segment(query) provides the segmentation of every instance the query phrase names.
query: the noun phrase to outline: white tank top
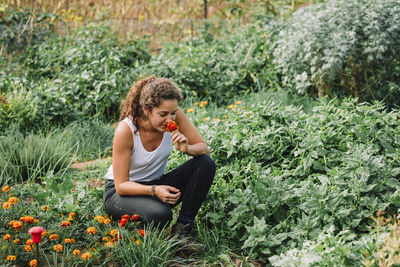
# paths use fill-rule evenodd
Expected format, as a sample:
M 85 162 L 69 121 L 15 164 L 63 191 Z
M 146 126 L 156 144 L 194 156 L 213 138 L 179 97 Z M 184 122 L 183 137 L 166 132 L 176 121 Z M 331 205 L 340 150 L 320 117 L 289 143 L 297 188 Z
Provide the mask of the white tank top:
M 135 132 L 136 127 L 133 124 L 131 119 L 125 118 L 122 122 L 126 123 L 130 128 L 132 132 L 133 137 L 134 147 L 131 151 L 129 178 L 130 181 L 141 182 L 146 182 L 156 180 L 160 178 L 164 174 L 166 170 L 168 159 L 172 151 L 172 147 L 171 134 L 166 132 L 163 133 L 163 138 L 161 143 L 154 151 L 148 152 L 143 146 L 140 137 L 139 131 Z M 104 178 L 114 180 L 113 167 L 111 164 Z

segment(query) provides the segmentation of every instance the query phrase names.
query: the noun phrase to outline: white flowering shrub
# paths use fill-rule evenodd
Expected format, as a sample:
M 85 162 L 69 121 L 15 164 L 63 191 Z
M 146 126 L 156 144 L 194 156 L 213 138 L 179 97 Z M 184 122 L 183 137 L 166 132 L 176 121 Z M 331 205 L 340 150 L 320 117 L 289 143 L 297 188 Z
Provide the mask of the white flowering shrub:
M 400 88 L 400 0 L 333 0 L 323 4 L 311 5 L 297 11 L 285 24 L 274 44 L 274 62 L 282 77 L 282 82 L 292 90 L 301 94 L 309 93 L 323 95 L 351 95 L 362 100 L 384 100 L 388 105 L 399 105 Z

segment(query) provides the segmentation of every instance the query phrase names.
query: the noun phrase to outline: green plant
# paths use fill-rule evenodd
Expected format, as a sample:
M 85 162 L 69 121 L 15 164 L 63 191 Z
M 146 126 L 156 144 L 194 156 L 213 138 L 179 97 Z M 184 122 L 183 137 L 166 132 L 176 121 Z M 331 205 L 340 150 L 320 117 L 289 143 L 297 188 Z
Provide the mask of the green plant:
M 349 1 L 335 0 L 323 4 L 311 5 L 297 11 L 289 18 L 274 45 L 274 63 L 281 74 L 283 83 L 288 89 L 301 94 L 310 93 L 319 95 L 344 96 L 353 96 L 362 101 L 381 100 L 386 102 L 389 107 L 395 107 L 398 103 L 400 92 L 398 88 L 399 81 L 400 59 L 398 51 L 400 47 L 398 40 L 400 35 L 400 2 L 393 0 L 372 1 L 364 0 L 353 0 Z

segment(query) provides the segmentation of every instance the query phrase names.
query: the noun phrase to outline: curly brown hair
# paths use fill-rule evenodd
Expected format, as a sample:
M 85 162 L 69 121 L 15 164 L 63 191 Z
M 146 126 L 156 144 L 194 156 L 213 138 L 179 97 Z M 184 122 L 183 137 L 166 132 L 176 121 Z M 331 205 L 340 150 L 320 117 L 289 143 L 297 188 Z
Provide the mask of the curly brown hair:
M 120 121 L 128 117 L 132 119 L 137 130 L 139 127 L 137 119 L 144 116 L 143 109 L 142 107 L 147 107 L 151 112 L 154 107 L 159 107 L 164 100 L 177 100 L 178 102 L 182 101 L 183 97 L 180 88 L 173 82 L 166 78 L 157 78 L 154 76 L 150 76 L 139 80 L 134 83 L 131 87 L 124 101 L 122 101 L 121 106 Z

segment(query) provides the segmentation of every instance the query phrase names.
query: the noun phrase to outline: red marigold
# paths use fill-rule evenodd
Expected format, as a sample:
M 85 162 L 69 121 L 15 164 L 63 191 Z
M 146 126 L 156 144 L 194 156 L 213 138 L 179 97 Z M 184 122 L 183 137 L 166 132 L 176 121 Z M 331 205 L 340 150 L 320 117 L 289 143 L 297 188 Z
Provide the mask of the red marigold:
M 167 132 L 172 132 L 179 129 L 178 125 L 174 122 L 176 121 L 171 121 L 173 122 L 168 123 L 166 129 Z
M 126 215 L 121 216 L 121 220 L 129 220 L 130 218 L 130 216 L 126 214 Z
M 138 214 L 133 214 L 135 215 L 132 215 L 131 219 L 134 221 L 138 220 L 140 218 Z
M 120 227 L 123 227 L 127 224 L 128 220 L 129 219 L 121 219 L 119 222 Z
M 70 226 L 70 221 L 62 221 L 61 225 L 62 227 L 66 227 Z
M 139 229 L 141 230 L 138 230 L 139 235 L 143 237 L 145 235 L 145 231 L 143 229 Z
M 57 240 L 58 239 L 58 235 L 56 234 L 52 234 L 49 236 L 49 240 Z
M 88 227 L 86 231 L 87 233 L 88 234 L 95 234 L 96 232 L 96 228 L 94 227 L 89 227 L 89 229 Z
M 28 224 L 33 224 L 31 223 L 35 222 L 35 218 L 34 218 L 31 216 L 23 216 L 25 217 L 21 217 L 20 220 L 20 221 L 24 222 Z
M 7 241 L 11 239 L 11 235 L 9 234 L 7 234 L 3 236 L 3 239 Z

